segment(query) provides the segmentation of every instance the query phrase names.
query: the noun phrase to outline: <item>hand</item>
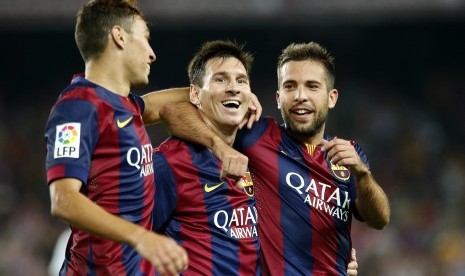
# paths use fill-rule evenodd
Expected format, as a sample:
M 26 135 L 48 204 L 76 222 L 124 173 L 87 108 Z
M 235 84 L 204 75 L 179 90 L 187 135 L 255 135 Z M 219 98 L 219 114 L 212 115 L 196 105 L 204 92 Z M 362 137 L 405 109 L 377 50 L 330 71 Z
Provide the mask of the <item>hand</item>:
M 348 167 L 347 168 L 356 176 L 360 175 L 369 171 L 368 167 L 365 165 L 356 151 L 351 141 L 346 140 L 335 137 L 330 141 L 322 139 L 322 150 L 327 152 L 327 156 L 331 163 L 335 165 Z
M 222 166 L 220 178 L 224 179 L 227 177 L 237 180 L 241 179 L 245 174 L 247 169 L 248 163 L 248 157 L 235 150 L 224 142 L 219 137 L 215 142 L 212 148 L 212 153 L 222 162 Z
M 356 250 L 353 248 L 352 247 L 351 254 L 351 259 L 348 265 L 348 267 L 347 272 L 349 276 L 355 276 L 358 274 L 357 267 L 358 269 L 358 265 L 356 257 Z
M 243 126 L 247 124 L 247 128 L 250 129 L 254 123 L 260 119 L 262 112 L 262 107 L 255 94 L 251 93 L 251 98 L 249 104 L 249 110 L 247 114 L 239 125 L 239 129 L 242 129 Z
M 186 251 L 172 239 L 165 236 L 148 231 L 144 231 L 139 237 L 136 244 L 135 249 L 140 255 L 150 261 L 161 275 L 177 275 L 187 269 L 188 263 L 188 257 Z

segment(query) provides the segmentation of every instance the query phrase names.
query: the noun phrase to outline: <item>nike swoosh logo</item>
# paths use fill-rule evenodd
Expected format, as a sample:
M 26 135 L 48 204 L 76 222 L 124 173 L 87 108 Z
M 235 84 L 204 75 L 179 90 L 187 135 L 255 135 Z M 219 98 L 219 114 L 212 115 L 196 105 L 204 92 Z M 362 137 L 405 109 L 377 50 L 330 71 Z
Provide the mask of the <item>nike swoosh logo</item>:
M 117 125 L 119 128 L 123 128 L 124 127 L 128 124 L 130 123 L 133 118 L 134 117 L 129 117 L 129 118 L 123 121 L 120 121 L 119 117 L 117 120 Z
M 207 182 L 204 187 L 205 192 L 209 193 L 210 192 L 211 192 L 221 186 L 224 182 L 222 182 L 213 186 L 208 186 Z

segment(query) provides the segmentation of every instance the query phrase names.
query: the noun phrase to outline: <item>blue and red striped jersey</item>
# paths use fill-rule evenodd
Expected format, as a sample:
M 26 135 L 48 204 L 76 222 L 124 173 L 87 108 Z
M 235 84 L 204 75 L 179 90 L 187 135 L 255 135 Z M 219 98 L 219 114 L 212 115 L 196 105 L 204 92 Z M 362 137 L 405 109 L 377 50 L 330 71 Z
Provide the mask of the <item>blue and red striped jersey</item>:
M 154 158 L 155 183 L 156 189 L 154 215 L 154 230 L 165 233 L 179 242 L 187 251 L 189 258 L 189 267 L 182 275 L 260 275 L 259 258 L 259 244 L 257 234 L 257 213 L 253 191 L 253 183 L 248 174 L 244 178 L 244 189 L 236 189 L 236 182 L 230 179 L 220 180 L 220 174 L 221 164 L 207 148 L 171 137 L 160 145 L 155 151 Z
M 131 94 L 126 98 L 111 92 L 100 86 L 92 83 L 80 76 L 75 78 L 72 82 L 60 95 L 49 116 L 45 134 L 47 146 L 46 166 L 48 183 L 61 178 L 78 178 L 83 184 L 81 192 L 94 202 L 110 213 L 151 230 L 154 192 L 153 158 L 153 149 L 141 117 L 144 108 L 143 101 L 139 96 Z M 60 275 L 149 275 L 154 274 L 153 266 L 128 245 L 110 241 L 72 227 L 72 232 L 67 248 L 65 260 Z
M 359 216 L 355 206 L 356 192 L 356 185 L 347 168 L 331 164 L 319 146 L 300 143 L 289 136 L 284 128 L 271 118 L 261 118 L 251 130 L 243 130 L 238 133 L 234 147 L 249 156 L 249 168 L 254 180 L 254 188 L 259 220 L 259 235 L 261 246 L 261 266 L 263 275 L 347 275 L 347 264 L 350 259 L 351 241 L 350 234 L 352 215 Z M 355 144 L 356 149 L 364 161 L 368 164 L 366 157 L 359 146 Z M 324 139 L 332 139 L 327 135 Z

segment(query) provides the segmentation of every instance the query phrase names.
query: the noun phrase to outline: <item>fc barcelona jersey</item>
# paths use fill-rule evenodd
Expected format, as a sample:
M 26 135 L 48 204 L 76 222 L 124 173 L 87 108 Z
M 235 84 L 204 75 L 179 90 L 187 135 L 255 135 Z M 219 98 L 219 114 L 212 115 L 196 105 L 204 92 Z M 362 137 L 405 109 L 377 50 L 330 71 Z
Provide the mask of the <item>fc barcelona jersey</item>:
M 165 233 L 179 242 L 187 251 L 189 258 L 189 267 L 182 275 L 260 275 L 259 262 L 259 248 L 257 222 L 257 211 L 255 205 L 253 182 L 248 173 L 243 180 L 244 189 L 236 189 L 236 182 L 230 179 L 220 180 L 220 163 L 207 148 L 196 144 L 184 142 L 176 138 L 169 138 L 156 149 L 154 156 L 155 181 L 156 189 L 154 215 L 154 230 Z
M 356 189 L 354 179 L 347 168 L 330 164 L 320 146 L 303 144 L 293 139 L 286 133 L 285 128 L 270 118 L 261 118 L 252 129 L 241 131 L 236 138 L 235 147 L 244 153 L 249 157 L 249 166 L 254 182 L 254 188 L 259 220 L 259 236 L 262 250 L 261 263 L 263 275 L 346 275 L 347 265 L 350 258 L 351 242 L 350 232 L 352 215 L 359 216 L 355 207 Z M 368 162 L 360 147 L 355 142 L 355 147 L 364 162 Z
M 100 86 L 90 82 L 82 77 L 77 77 L 60 95 L 58 100 L 51 112 L 46 128 L 45 136 L 47 145 L 46 169 L 48 183 L 61 178 L 74 178 L 80 180 L 83 184 L 81 192 L 108 212 L 140 225 L 151 231 L 154 190 L 154 185 L 152 157 L 153 149 L 142 121 L 143 102 L 141 98 L 131 93 L 127 98 L 111 92 Z M 72 227 L 72 233 L 67 247 L 65 262 L 61 271 L 61 275 L 150 275 L 154 273 L 153 267 L 128 245 L 107 240 Z

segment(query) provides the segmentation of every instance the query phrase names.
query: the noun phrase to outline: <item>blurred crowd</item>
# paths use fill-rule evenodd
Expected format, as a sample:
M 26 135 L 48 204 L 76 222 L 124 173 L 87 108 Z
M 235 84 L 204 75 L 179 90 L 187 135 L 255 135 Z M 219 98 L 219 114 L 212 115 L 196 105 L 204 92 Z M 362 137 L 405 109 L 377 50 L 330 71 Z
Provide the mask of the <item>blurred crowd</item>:
M 407 85 L 395 78 L 384 80 L 363 77 L 363 69 L 369 71 L 370 66 L 363 67 L 362 71 L 350 71 L 351 64 L 346 62 L 338 79 L 342 87 L 337 108 L 330 115 L 328 132 L 357 140 L 368 154 L 373 172 L 388 195 L 392 210 L 391 224 L 382 231 L 373 230 L 355 221 L 353 227 L 353 245 L 357 250 L 360 276 L 398 276 L 465 276 L 465 221 L 461 211 L 465 200 L 465 128 L 462 122 L 465 117 L 465 82 L 462 71 L 455 65 L 450 69 L 442 67 L 414 79 L 414 85 Z M 42 82 L 32 91 L 22 91 L 20 82 L 15 92 L 10 85 L 0 84 L 0 212 L 0 242 L 2 249 L 0 256 L 0 275 L 47 275 L 47 269 L 56 240 L 67 225 L 51 216 L 44 166 L 45 146 L 43 136 L 44 126 L 51 106 L 73 72 L 56 72 L 50 82 Z M 258 93 L 267 114 L 279 118 L 272 93 L 274 85 L 260 87 L 263 94 Z M 167 135 L 160 126 L 148 127 L 155 146 Z M 406 59 L 399 58 L 397 71 L 408 66 Z M 408 71 L 402 82 L 412 77 Z M 264 78 L 253 71 L 252 76 Z M 266 82 L 262 79 L 254 83 Z

